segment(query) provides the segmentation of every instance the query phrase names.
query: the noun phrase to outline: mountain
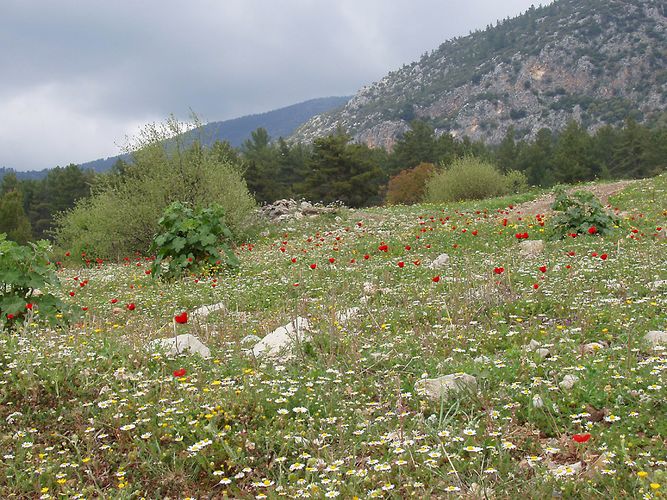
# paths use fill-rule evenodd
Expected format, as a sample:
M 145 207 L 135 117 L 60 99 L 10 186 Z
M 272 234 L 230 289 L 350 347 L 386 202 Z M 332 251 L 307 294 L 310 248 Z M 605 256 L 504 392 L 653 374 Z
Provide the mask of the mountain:
M 292 139 L 310 141 L 316 137 L 331 133 L 340 125 L 358 141 L 373 146 L 391 148 L 395 140 L 408 129 L 409 122 L 416 118 L 429 122 L 438 133 L 449 132 L 455 137 L 499 143 L 510 126 L 514 127 L 517 138 L 533 138 L 541 128 L 561 129 L 572 118 L 592 131 L 605 124 L 621 124 L 628 116 L 642 122 L 665 120 L 667 99 L 667 5 L 664 0 L 558 0 L 549 5 L 531 8 L 520 16 L 502 21 L 466 36 L 449 40 L 419 60 L 390 73 L 381 80 L 361 89 L 343 108 L 314 117 L 296 131 Z
M 210 122 L 196 129 L 196 135 L 204 145 L 209 145 L 217 141 L 228 141 L 233 147 L 239 147 L 246 139 L 250 138 L 252 132 L 260 127 L 265 128 L 272 138 L 288 137 L 301 125 L 315 115 L 341 107 L 349 100 L 351 96 L 318 98 L 259 114 L 249 115 L 238 118 L 222 121 Z M 109 170 L 118 159 L 129 160 L 129 155 L 124 154 L 113 157 L 101 159 L 81 164 L 80 168 L 101 171 Z M 194 137 L 193 131 L 187 133 Z

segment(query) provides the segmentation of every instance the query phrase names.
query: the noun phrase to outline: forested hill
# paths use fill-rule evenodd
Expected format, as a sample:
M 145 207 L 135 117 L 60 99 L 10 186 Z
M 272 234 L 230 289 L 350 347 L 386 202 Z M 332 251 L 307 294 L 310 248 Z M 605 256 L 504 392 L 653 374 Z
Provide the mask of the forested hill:
M 218 141 L 228 141 L 233 147 L 238 147 L 251 136 L 251 132 L 261 127 L 267 130 L 270 136 L 276 138 L 289 136 L 301 125 L 315 115 L 341 107 L 349 100 L 350 96 L 318 98 L 263 113 L 222 121 L 211 122 L 204 125 L 197 131 L 197 136 L 206 146 Z M 127 154 L 114 157 L 92 161 L 79 165 L 84 169 L 92 169 L 99 172 L 110 169 L 117 160 L 121 158 L 127 160 Z
M 250 115 L 228 120 L 207 123 L 197 130 L 196 136 L 208 145 L 218 141 L 228 141 L 232 146 L 237 147 L 241 146 L 243 142 L 251 137 L 251 132 L 260 127 L 266 129 L 272 138 L 288 137 L 301 125 L 313 116 L 342 106 L 349 100 L 351 96 L 333 97 L 318 98 L 259 114 Z M 120 159 L 128 161 L 129 155 L 120 155 L 112 157 L 103 158 L 80 164 L 82 170 L 92 169 L 100 173 L 109 169 Z M 41 179 L 47 175 L 48 169 L 24 172 L 15 172 L 12 168 L 0 167 L 0 179 L 8 172 L 16 173 L 18 179 Z
M 408 129 L 408 123 L 416 118 L 428 121 L 437 131 L 492 143 L 500 142 L 510 127 L 514 127 L 517 137 L 534 138 L 541 127 L 559 131 L 573 118 L 591 132 L 604 124 L 619 125 L 629 116 L 644 124 L 664 120 L 667 103 L 667 5 L 664 0 L 558 0 L 549 5 L 531 9 L 516 18 L 499 21 L 496 25 L 444 43 L 434 51 L 424 54 L 421 59 L 390 73 L 381 80 L 361 89 L 343 108 L 313 118 L 295 133 L 294 139 L 308 140 L 331 133 L 341 124 L 357 141 L 373 146 L 391 147 L 396 139 Z

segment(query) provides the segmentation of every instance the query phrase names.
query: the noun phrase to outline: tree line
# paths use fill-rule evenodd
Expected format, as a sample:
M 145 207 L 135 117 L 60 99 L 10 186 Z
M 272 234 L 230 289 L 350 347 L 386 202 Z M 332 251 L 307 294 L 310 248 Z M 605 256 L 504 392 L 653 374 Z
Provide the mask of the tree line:
M 282 198 L 300 198 L 327 203 L 340 200 L 350 208 L 400 202 L 414 202 L 427 176 L 452 164 L 455 160 L 472 156 L 495 165 L 502 174 L 521 173 L 530 185 L 548 187 L 560 183 L 572 183 L 597 179 L 638 178 L 657 174 L 665 170 L 667 154 L 667 128 L 650 128 L 628 118 L 623 127 L 604 126 L 591 134 L 577 122 L 571 122 L 560 132 L 542 128 L 532 140 L 520 139 L 511 127 L 500 144 L 490 145 L 465 138 L 458 140 L 448 133 L 439 133 L 423 121 L 416 120 L 389 152 L 353 142 L 351 137 L 340 129 L 331 135 L 316 139 L 310 144 L 290 143 L 281 138 L 273 140 L 263 128 L 256 129 L 240 148 L 234 148 L 226 142 L 217 142 L 210 147 L 216 156 L 235 166 L 242 173 L 249 190 L 258 203 L 269 203 Z M 130 165 L 120 159 L 108 173 L 97 174 L 73 164 L 53 169 L 42 180 L 18 180 L 13 173 L 5 174 L 0 185 L 0 231 L 19 242 L 51 237 L 55 215 L 73 208 L 78 200 L 89 197 L 97 187 L 126 182 Z M 189 147 L 194 150 L 203 147 L 196 142 Z

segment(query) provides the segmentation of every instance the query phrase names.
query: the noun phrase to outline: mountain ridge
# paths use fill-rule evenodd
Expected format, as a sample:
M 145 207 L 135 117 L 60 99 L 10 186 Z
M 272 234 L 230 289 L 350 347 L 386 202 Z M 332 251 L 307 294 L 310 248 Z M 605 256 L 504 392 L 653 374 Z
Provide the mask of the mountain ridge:
M 664 2 L 656 0 L 558 0 L 546 6 L 532 7 L 523 14 L 471 34 L 446 41 L 437 49 L 423 55 L 421 59 L 390 73 L 380 80 L 359 90 L 342 109 L 315 116 L 295 132 L 291 139 L 306 141 L 331 133 L 340 125 L 358 142 L 390 149 L 397 138 L 409 129 L 409 122 L 416 118 L 429 122 L 440 133 L 450 132 L 455 137 L 499 143 L 511 126 L 516 130 L 518 138 L 534 138 L 541 128 L 561 129 L 572 119 L 579 121 L 590 131 L 607 124 L 618 125 L 629 115 L 641 122 L 664 120 L 667 106 L 667 21 Z
M 209 145 L 218 140 L 225 140 L 235 147 L 241 146 L 243 142 L 251 137 L 251 132 L 260 127 L 265 128 L 272 138 L 287 137 L 300 125 L 316 114 L 341 106 L 349 100 L 351 96 L 331 96 L 311 99 L 262 113 L 247 115 L 227 120 L 210 122 L 203 125 L 196 130 L 196 135 L 205 145 Z M 129 161 L 131 155 L 125 154 L 120 154 L 115 156 L 97 159 L 79 164 L 82 170 L 91 169 L 99 172 L 103 172 L 109 169 L 120 159 Z M 40 179 L 46 176 L 50 168 L 40 170 L 18 171 L 8 167 L 0 167 L 0 180 L 7 172 L 15 173 L 18 179 Z

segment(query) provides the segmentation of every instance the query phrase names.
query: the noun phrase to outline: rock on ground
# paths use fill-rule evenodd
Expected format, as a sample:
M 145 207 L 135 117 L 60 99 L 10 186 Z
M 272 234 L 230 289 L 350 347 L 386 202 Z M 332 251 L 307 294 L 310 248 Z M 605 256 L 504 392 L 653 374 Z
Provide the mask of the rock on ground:
M 519 254 L 524 257 L 529 258 L 536 257 L 542 254 L 545 248 L 545 244 L 543 240 L 523 240 L 520 244 Z
M 295 343 L 309 340 L 312 337 L 309 331 L 310 325 L 308 319 L 302 317 L 298 317 L 289 323 L 276 329 L 267 335 L 253 347 L 252 352 L 255 357 L 269 357 L 276 356 L 289 357 L 291 349 Z
M 156 339 L 150 342 L 147 346 L 149 350 L 163 352 L 170 356 L 175 356 L 181 354 L 198 354 L 205 358 L 210 358 L 210 349 L 205 345 L 196 337 L 190 334 L 182 334 L 175 337 L 160 339 Z
M 226 307 L 224 303 L 221 302 L 216 304 L 202 306 L 192 311 L 191 316 L 197 319 L 206 319 L 211 313 L 219 311 L 226 311 Z
M 444 253 L 438 256 L 428 267 L 431 269 L 441 269 L 446 267 L 449 263 L 450 258 L 448 254 Z
M 667 331 L 649 331 L 644 337 L 644 341 L 648 344 L 652 345 L 654 347 L 660 345 L 667 346 Z
M 567 374 L 569 375 L 565 375 L 563 379 L 559 384 L 560 387 L 565 390 L 569 390 L 573 388 L 575 384 L 579 381 L 579 377 L 575 376 L 577 375 Z
M 477 381 L 474 376 L 464 373 L 456 373 L 443 376 L 433 379 L 423 379 L 416 382 L 415 387 L 415 391 L 419 394 L 425 395 L 434 400 L 446 399 L 459 393 L 464 392 L 468 392 L 473 393 L 477 391 Z

